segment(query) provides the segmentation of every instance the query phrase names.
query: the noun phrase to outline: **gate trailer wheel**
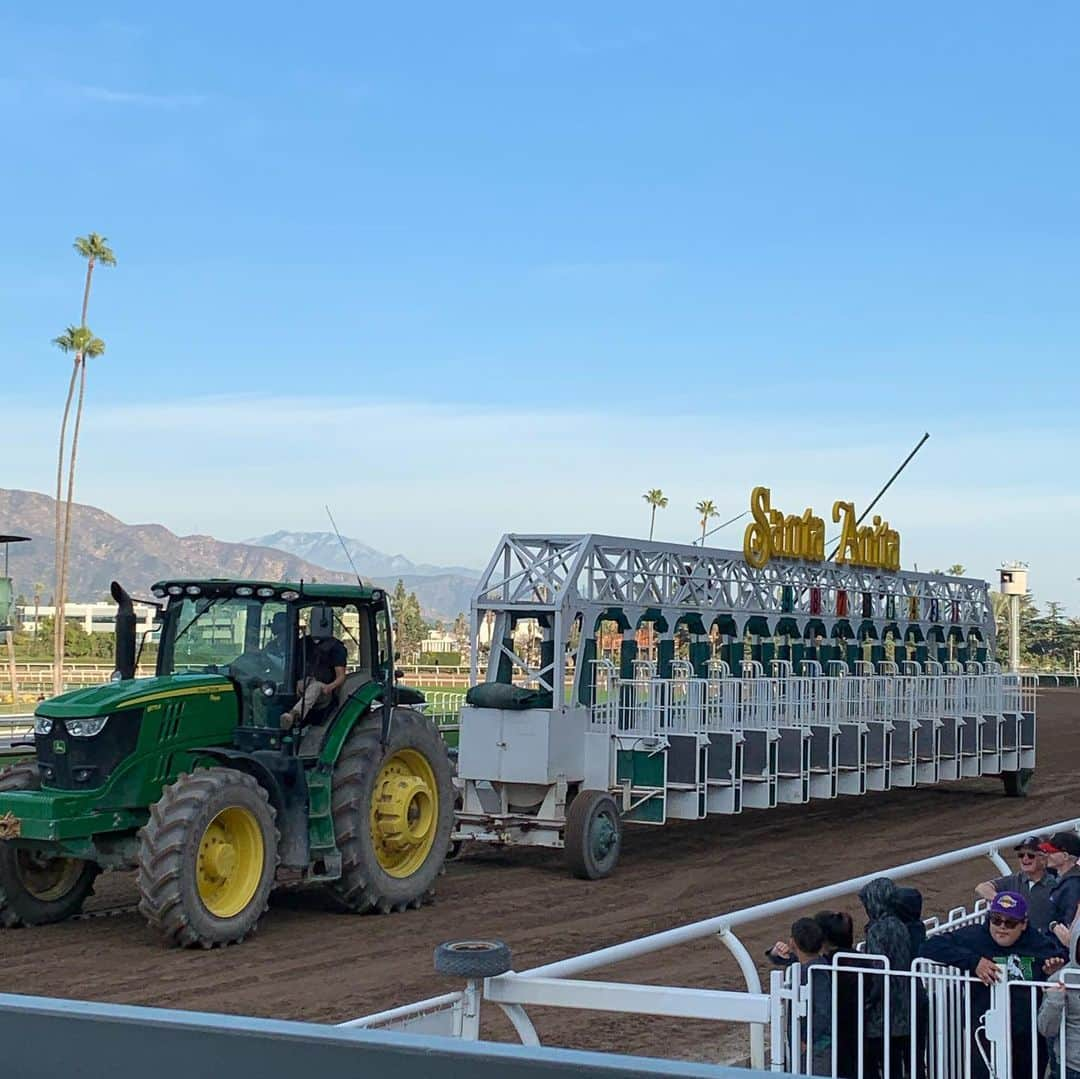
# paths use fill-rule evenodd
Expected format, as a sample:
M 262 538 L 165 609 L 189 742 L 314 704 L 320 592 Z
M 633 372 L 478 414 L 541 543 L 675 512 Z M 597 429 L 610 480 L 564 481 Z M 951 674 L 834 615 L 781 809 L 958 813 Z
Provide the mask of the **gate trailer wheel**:
M 1034 772 L 1034 769 L 1020 769 L 1017 771 L 1003 772 L 1002 777 L 1005 794 L 1009 797 L 1022 798 L 1027 797 Z
M 21 925 L 34 925 L 55 923 L 77 914 L 92 891 L 99 869 L 95 863 L 74 858 L 56 857 L 40 851 L 18 847 L 11 841 L 0 842 L 0 927 L 9 928 Z M 41 784 L 36 763 L 22 763 L 0 771 L 0 792 L 38 790 Z
M 577 793 L 568 810 L 565 831 L 565 847 L 567 863 L 573 875 L 581 879 L 595 880 L 611 875 L 618 861 L 621 847 L 621 816 L 615 800 L 605 790 L 588 790 Z

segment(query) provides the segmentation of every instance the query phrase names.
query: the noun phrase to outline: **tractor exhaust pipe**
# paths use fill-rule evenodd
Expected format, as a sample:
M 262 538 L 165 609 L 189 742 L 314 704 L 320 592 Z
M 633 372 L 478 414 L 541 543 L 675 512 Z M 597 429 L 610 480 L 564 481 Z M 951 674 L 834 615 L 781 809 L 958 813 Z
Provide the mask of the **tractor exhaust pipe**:
M 110 588 L 111 594 L 118 607 L 115 619 L 115 663 L 116 671 L 113 677 L 123 680 L 133 679 L 135 675 L 136 659 L 136 627 L 137 621 L 131 597 L 117 581 L 113 581 Z

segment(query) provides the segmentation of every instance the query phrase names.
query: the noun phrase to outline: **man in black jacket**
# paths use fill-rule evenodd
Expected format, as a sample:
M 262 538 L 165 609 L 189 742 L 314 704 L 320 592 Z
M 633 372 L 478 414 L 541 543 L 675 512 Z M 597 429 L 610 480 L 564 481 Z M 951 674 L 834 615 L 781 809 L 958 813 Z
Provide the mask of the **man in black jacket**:
M 310 608 L 308 633 L 303 641 L 300 656 L 301 678 L 297 685 L 298 700 L 294 706 L 281 716 L 281 727 L 286 730 L 310 720 L 312 713 L 320 711 L 331 703 L 334 692 L 341 687 L 346 677 L 347 651 L 343 643 L 333 635 L 334 611 L 330 606 L 317 605 Z
M 1057 941 L 1029 925 L 1027 900 L 1018 893 L 1005 891 L 997 894 L 990 905 L 986 921 L 929 937 L 921 949 L 921 957 L 937 963 L 954 967 L 973 975 L 982 983 L 971 990 L 972 1034 L 979 1019 L 990 1005 L 989 986 L 1007 976 L 1009 980 L 1042 981 L 1065 963 L 1065 951 Z M 1047 1059 L 1045 1041 L 1031 1028 L 1031 991 L 1023 987 L 1010 992 L 1010 1015 L 1012 1035 L 1012 1076 L 1031 1076 L 1031 1048 L 1033 1040 L 1037 1040 L 1038 1076 L 1044 1075 Z M 988 1074 L 974 1040 L 972 1046 L 972 1075 L 978 1077 Z
M 1041 846 L 1046 853 L 1048 865 L 1058 876 L 1058 880 L 1050 894 L 1051 919 L 1050 925 L 1062 944 L 1067 946 L 1071 924 L 1075 919 L 1080 901 L 1080 867 L 1077 862 L 1080 855 L 1080 837 L 1074 832 L 1058 832 L 1051 835 Z

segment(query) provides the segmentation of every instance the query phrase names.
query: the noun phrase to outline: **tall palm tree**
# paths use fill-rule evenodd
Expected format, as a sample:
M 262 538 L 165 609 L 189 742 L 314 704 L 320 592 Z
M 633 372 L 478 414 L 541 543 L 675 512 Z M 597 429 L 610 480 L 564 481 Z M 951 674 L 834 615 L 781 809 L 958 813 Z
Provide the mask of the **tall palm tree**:
M 66 598 L 67 571 L 70 535 L 70 523 L 78 443 L 85 392 L 87 359 L 98 357 L 104 353 L 106 344 L 86 326 L 70 326 L 52 342 L 65 353 L 74 353 L 79 377 L 79 389 L 69 462 L 68 478 L 58 562 L 56 606 L 56 617 L 54 621 L 54 691 L 58 693 L 63 690 L 63 664 L 65 631 L 64 606 Z M 59 518 L 61 504 L 57 502 L 57 513 Z
M 62 610 L 62 579 L 67 575 L 63 552 L 68 538 L 63 534 L 64 520 L 70 521 L 70 480 L 66 515 L 61 511 L 63 469 L 66 447 L 66 433 L 77 376 L 80 372 L 84 357 L 80 351 L 73 350 L 73 366 L 63 413 L 59 440 L 55 508 L 55 576 L 57 596 L 53 598 L 58 611 Z M 77 237 L 73 244 L 76 251 L 87 260 L 80 324 L 85 330 L 93 272 L 96 265 L 116 266 L 116 258 L 106 238 L 95 232 L 91 232 L 84 237 Z M 54 692 L 59 693 L 62 688 L 63 643 L 64 621 L 62 616 L 54 619 Z M 80 386 L 80 413 L 84 386 Z
M 76 251 L 83 257 L 87 259 L 87 264 L 80 325 L 85 326 L 93 271 L 97 263 L 110 267 L 116 265 L 116 258 L 109 246 L 106 238 L 94 232 L 90 232 L 86 237 L 77 237 L 73 245 Z
M 650 541 L 653 539 L 656 510 L 659 508 L 666 508 L 669 501 L 660 488 L 650 490 L 641 497 L 650 505 L 651 509 L 650 530 L 649 537 Z
M 703 500 L 696 504 L 695 508 L 701 516 L 700 522 L 702 531 L 701 538 L 703 548 L 705 543 L 706 529 L 709 520 L 718 516 L 718 512 L 712 500 Z

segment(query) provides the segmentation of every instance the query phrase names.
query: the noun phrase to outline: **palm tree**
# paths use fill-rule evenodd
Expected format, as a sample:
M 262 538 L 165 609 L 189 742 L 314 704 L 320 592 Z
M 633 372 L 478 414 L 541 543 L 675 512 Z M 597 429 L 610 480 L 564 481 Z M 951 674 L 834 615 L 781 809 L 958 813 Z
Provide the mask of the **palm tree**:
M 63 579 L 66 575 L 66 551 L 68 537 L 64 529 L 69 528 L 70 517 L 71 483 L 69 478 L 68 503 L 65 515 L 61 514 L 62 480 L 66 442 L 66 431 L 77 376 L 82 368 L 84 356 L 80 349 L 63 349 L 73 352 L 73 366 L 63 413 L 59 441 L 55 509 L 55 547 L 56 595 L 54 599 L 58 612 L 62 611 L 63 595 Z M 76 251 L 87 260 L 80 324 L 80 328 L 85 329 L 93 271 L 97 263 L 106 266 L 116 266 L 116 258 L 105 237 L 91 231 L 86 237 L 76 237 L 73 245 Z M 62 674 L 64 621 L 62 614 L 54 621 L 54 692 L 59 693 L 62 688 Z M 80 416 L 84 391 L 84 381 L 80 388 L 78 412 Z M 78 422 L 77 418 L 75 440 L 77 441 Z
M 650 490 L 641 497 L 651 506 L 651 514 L 649 540 L 652 541 L 654 533 L 655 517 L 657 508 L 666 508 L 669 501 L 660 488 Z
M 86 373 L 86 360 L 101 356 L 105 350 L 105 343 L 86 326 L 69 326 L 53 343 L 64 352 L 74 354 L 76 368 L 79 372 L 79 389 L 69 462 L 67 489 L 63 517 L 63 528 L 57 530 L 61 543 L 59 550 L 57 579 L 56 616 L 54 623 L 54 691 L 58 693 L 63 689 L 63 662 L 65 629 L 64 606 L 66 598 L 66 577 L 69 553 L 70 523 L 78 442 L 85 393 Z M 57 518 L 61 517 L 59 500 L 57 506 Z
M 96 264 L 100 263 L 104 266 L 116 266 L 116 259 L 114 253 L 108 246 L 107 238 L 91 231 L 86 237 L 77 237 L 73 245 L 77 252 L 83 257 L 87 259 L 87 265 L 80 325 L 85 326 L 93 271 Z
M 695 508 L 701 516 L 700 522 L 702 532 L 701 541 L 703 548 L 705 543 L 706 530 L 709 519 L 718 516 L 718 512 L 712 500 L 703 500 L 696 504 Z

